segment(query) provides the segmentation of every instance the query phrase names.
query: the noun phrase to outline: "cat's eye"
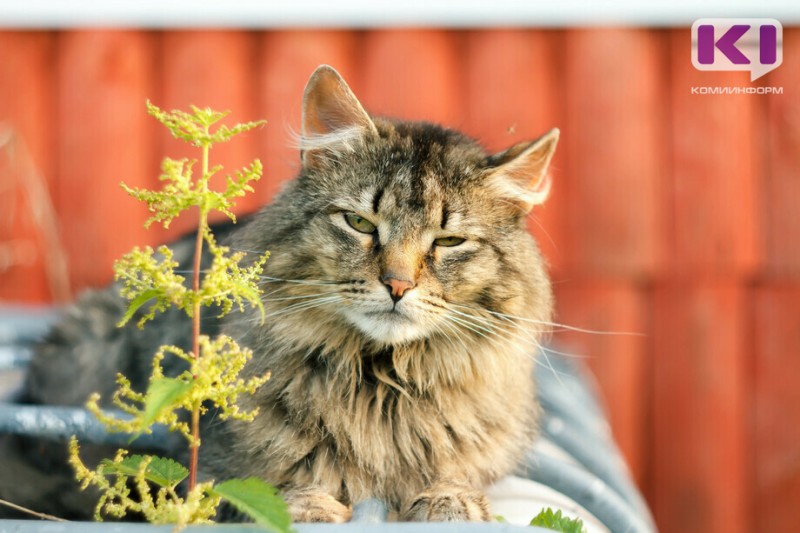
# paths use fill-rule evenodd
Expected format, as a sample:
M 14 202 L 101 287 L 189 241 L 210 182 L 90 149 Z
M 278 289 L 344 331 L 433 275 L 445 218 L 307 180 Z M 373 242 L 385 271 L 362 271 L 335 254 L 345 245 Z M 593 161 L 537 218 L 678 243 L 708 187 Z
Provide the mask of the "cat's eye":
M 370 234 L 374 233 L 377 229 L 375 225 L 366 219 L 354 213 L 345 213 L 344 217 L 346 221 L 352 228 L 361 233 Z
M 434 244 L 437 246 L 448 247 L 452 247 L 457 246 L 465 242 L 465 238 L 451 236 L 449 237 L 445 237 L 439 238 L 434 240 Z

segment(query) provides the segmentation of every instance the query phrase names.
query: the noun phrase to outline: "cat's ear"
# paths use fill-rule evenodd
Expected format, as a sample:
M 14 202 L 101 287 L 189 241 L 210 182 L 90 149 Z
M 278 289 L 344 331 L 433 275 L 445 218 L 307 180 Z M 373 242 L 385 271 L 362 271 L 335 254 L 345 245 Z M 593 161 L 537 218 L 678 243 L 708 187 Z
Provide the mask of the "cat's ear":
M 315 152 L 326 151 L 330 152 L 342 148 L 351 147 L 354 141 L 367 135 L 377 133 L 375 125 L 350 88 L 336 70 L 327 65 L 321 65 L 313 73 L 306 86 L 303 99 L 301 153 L 304 164 L 311 162 Z
M 488 161 L 493 168 L 489 178 L 502 195 L 526 212 L 545 201 L 549 194 L 551 182 L 548 169 L 556 147 L 560 133 L 558 129 L 554 128 L 534 142 L 527 142 L 518 144 L 500 153 L 490 157 Z

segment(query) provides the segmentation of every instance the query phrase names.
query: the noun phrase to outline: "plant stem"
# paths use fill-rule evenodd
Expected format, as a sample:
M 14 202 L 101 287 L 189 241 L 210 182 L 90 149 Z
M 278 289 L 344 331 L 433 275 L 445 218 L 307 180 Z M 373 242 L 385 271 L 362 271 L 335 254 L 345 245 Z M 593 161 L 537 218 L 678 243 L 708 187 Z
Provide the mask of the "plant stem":
M 195 245 L 193 276 L 193 291 L 196 296 L 193 308 L 192 321 L 192 355 L 196 360 L 200 355 L 199 341 L 200 337 L 201 309 L 199 294 L 200 289 L 201 258 L 207 222 L 207 212 L 204 206 L 199 206 L 199 221 Z M 191 421 L 192 442 L 190 446 L 189 471 L 188 490 L 192 491 L 196 487 L 199 454 L 200 412 L 200 405 L 195 405 L 192 410 Z M 205 187 L 208 171 L 208 158 L 210 146 L 205 143 L 202 148 L 202 174 L 201 181 Z M 196 379 L 197 375 L 192 377 Z
M 44 520 L 48 520 L 62 522 L 69 522 L 62 518 L 47 514 L 34 511 L 5 500 L 0 498 L 0 505 L 5 506 L 18 511 L 32 515 Z
M 192 435 L 192 442 L 190 445 L 189 476 L 188 487 L 189 491 L 193 490 L 196 484 L 197 478 L 198 459 L 199 451 L 198 445 L 199 435 L 199 407 L 194 407 L 192 411 L 191 425 Z M 192 355 L 195 359 L 199 358 L 200 316 L 201 311 L 199 299 L 198 297 L 193 305 L 192 326 Z M 199 294 L 200 264 L 203 241 L 203 229 L 202 225 L 198 229 L 195 250 L 195 254 L 193 278 L 193 290 L 195 294 Z

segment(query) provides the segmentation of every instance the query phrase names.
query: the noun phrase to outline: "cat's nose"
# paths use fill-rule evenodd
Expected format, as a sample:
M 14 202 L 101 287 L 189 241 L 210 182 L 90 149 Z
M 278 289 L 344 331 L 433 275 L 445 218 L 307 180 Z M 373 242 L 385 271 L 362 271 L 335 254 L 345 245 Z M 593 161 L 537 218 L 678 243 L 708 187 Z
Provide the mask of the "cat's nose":
M 403 296 L 406 292 L 415 287 L 415 283 L 411 281 L 388 276 L 384 276 L 380 279 L 387 287 L 393 302 L 397 303 Z

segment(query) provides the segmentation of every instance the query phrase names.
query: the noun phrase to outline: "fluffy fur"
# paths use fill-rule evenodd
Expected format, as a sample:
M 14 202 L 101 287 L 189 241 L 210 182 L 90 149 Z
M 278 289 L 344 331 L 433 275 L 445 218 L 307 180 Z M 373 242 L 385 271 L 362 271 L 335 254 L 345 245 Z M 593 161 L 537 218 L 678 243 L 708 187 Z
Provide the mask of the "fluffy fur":
M 261 407 L 254 423 L 207 421 L 201 451 L 202 475 L 216 479 L 257 475 L 280 487 L 298 521 L 346 521 L 354 503 L 366 498 L 381 498 L 404 520 L 487 520 L 491 516 L 481 488 L 512 470 L 536 434 L 537 409 L 531 377 L 537 343 L 550 324 L 552 297 L 543 261 L 524 223 L 528 210 L 546 196 L 546 171 L 556 143 L 557 131 L 492 157 L 463 134 L 437 126 L 370 117 L 335 70 L 322 66 L 311 76 L 304 99 L 301 172 L 272 202 L 230 237 L 232 248 L 257 253 L 271 251 L 262 286 L 268 319 L 263 325 L 256 313 L 231 315 L 221 327 L 256 353 L 246 374 L 272 373 L 271 380 L 243 404 Z M 110 327 L 123 307 L 111 292 L 90 296 L 72 312 L 73 327 L 61 325 L 40 348 L 26 385 L 28 401 L 78 404 L 91 391 L 111 385 L 114 371 L 143 373 L 155 344 L 187 341 L 174 335 L 185 321 L 174 313 L 140 333 Z

